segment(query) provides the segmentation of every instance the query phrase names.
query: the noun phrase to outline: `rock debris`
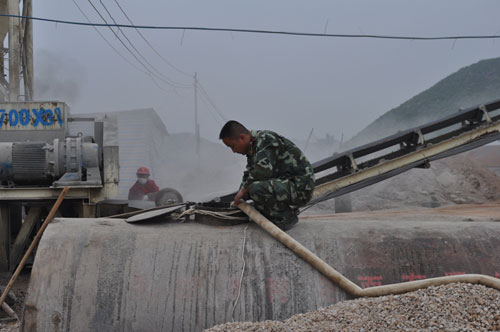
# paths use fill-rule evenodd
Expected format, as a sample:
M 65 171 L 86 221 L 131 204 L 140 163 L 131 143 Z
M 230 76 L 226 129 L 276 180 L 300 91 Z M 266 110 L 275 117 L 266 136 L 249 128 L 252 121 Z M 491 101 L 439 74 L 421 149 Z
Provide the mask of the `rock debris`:
M 275 332 L 288 331 L 357 331 L 469 331 L 500 331 L 500 291 L 480 285 L 457 283 L 440 286 L 435 286 L 409 293 L 372 298 L 362 298 L 338 303 L 331 306 L 303 314 L 295 315 L 284 321 L 242 322 L 221 324 L 204 331 L 209 332 L 236 331 L 271 331 Z

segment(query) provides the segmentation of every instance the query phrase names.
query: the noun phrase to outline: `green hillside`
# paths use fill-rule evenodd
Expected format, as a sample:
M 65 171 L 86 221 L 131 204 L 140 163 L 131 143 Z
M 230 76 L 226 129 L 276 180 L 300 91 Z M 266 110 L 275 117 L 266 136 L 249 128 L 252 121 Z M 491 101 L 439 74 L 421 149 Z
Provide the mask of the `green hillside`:
M 397 107 L 387 112 L 377 119 L 344 144 L 346 149 L 362 145 L 395 133 L 399 130 L 404 130 L 427 123 L 456 112 L 461 108 L 465 108 L 489 101 L 500 98 L 500 58 L 484 60 L 463 68 L 445 78 L 430 88 L 426 90 Z

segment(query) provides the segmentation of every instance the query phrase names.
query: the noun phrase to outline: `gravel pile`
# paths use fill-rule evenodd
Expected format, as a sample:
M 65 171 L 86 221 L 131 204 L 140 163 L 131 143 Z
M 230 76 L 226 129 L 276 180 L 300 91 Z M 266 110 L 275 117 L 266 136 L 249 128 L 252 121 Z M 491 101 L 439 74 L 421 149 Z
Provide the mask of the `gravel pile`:
M 229 323 L 213 327 L 204 331 L 210 332 L 233 331 L 271 331 L 275 332 L 284 331 L 500 331 L 500 291 L 480 285 L 462 284 L 458 283 L 428 288 L 405 294 L 387 296 L 375 298 L 363 298 L 343 302 L 315 311 L 296 315 L 284 321 L 267 321 L 254 323 L 248 322 Z
M 16 323 L 0 323 L 0 332 L 19 332 L 20 330 L 20 323 L 18 322 L 14 322 Z

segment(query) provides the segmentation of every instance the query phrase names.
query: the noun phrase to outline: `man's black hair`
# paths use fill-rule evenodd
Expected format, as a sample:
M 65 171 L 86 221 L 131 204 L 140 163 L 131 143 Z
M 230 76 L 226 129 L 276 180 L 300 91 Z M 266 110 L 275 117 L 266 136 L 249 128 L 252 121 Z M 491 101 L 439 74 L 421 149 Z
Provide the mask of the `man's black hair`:
M 230 120 L 225 124 L 221 130 L 219 135 L 219 139 L 229 138 L 232 139 L 236 138 L 241 134 L 250 134 L 250 131 L 244 126 L 240 123 L 236 121 L 232 120 Z

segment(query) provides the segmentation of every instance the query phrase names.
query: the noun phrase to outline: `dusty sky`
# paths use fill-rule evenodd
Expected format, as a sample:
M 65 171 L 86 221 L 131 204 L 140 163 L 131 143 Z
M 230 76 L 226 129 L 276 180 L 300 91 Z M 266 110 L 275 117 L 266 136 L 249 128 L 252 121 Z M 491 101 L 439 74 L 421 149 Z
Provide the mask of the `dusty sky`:
M 133 29 L 123 29 L 126 35 L 147 61 L 169 80 L 185 85 L 192 85 L 194 72 L 225 119 L 235 119 L 254 129 L 272 129 L 296 139 L 306 139 L 313 127 L 315 138 L 323 137 L 328 133 L 338 138 L 343 132 L 346 140 L 387 111 L 419 93 L 460 68 L 484 59 L 500 56 L 500 40 L 410 41 L 288 36 L 222 32 L 142 30 L 144 36 L 164 58 L 187 75 L 172 68 L 149 47 Z M 281 1 L 193 0 L 116 0 L 136 25 L 189 26 L 293 31 L 317 33 L 402 35 L 421 36 L 472 35 L 500 35 L 498 19 L 500 4 L 498 0 L 464 1 L 460 0 L 382 1 L 308 1 L 286 0 Z M 36 22 L 34 30 L 35 46 L 35 73 L 39 88 L 39 98 L 65 100 L 75 112 L 105 111 L 153 107 L 161 116 L 170 132 L 194 132 L 194 100 L 192 87 L 177 89 L 158 80 L 156 85 L 150 77 L 132 66 L 115 53 L 93 28 L 50 23 Z M 86 22 L 74 2 L 78 4 L 93 22 L 103 23 L 87 0 L 34 0 L 34 16 Z M 199 119 L 202 136 L 216 142 L 223 121 L 199 92 Z M 111 21 L 100 1 L 107 7 L 117 22 L 128 23 L 114 0 L 90 0 L 107 20 Z M 107 27 L 98 29 L 120 53 L 136 66 L 141 67 Z

